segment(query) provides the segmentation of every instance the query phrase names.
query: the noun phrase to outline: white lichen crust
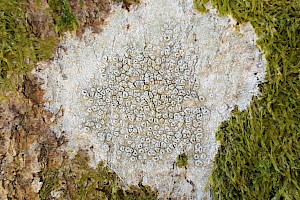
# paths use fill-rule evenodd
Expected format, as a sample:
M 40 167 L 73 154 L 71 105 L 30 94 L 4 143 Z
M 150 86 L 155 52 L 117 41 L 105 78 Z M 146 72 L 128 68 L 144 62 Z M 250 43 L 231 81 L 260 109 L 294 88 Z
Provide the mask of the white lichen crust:
M 48 100 L 48 108 L 55 113 L 63 109 L 63 115 L 58 125 L 53 128 L 57 134 L 65 134 L 69 141 L 68 148 L 72 150 L 84 147 L 90 149 L 95 163 L 104 160 L 128 183 L 136 184 L 141 181 L 158 189 L 160 197 L 192 198 L 199 199 L 209 195 L 205 188 L 218 145 L 215 139 L 215 133 L 219 124 L 227 118 L 235 105 L 242 109 L 246 108 L 253 95 L 257 94 L 257 85 L 263 78 L 265 67 L 260 51 L 256 48 L 254 32 L 249 24 L 241 28 L 243 33 L 235 31 L 231 26 L 232 20 L 226 17 L 222 18 L 212 12 L 204 15 L 193 11 L 192 1 L 170 0 L 144 0 L 142 4 L 129 13 L 116 6 L 116 11 L 110 18 L 103 32 L 97 35 L 86 33 L 82 41 L 69 36 L 59 49 L 53 64 L 43 72 Z M 189 163 L 186 170 L 175 167 L 176 157 L 182 153 L 188 154 Z
M 165 23 L 159 41 L 159 45 L 147 44 L 140 49 L 133 46 L 127 46 L 122 55 L 115 54 L 101 57 L 100 72 L 102 76 L 101 83 L 95 82 L 89 87 L 81 91 L 83 109 L 85 113 L 84 122 L 81 127 L 85 131 L 96 135 L 105 145 L 107 151 L 112 148 L 117 160 L 142 161 L 150 160 L 156 162 L 164 159 L 166 154 L 170 154 L 188 152 L 195 164 L 200 167 L 207 162 L 208 157 L 202 147 L 205 140 L 203 132 L 203 124 L 209 113 L 209 108 L 205 107 L 205 99 L 199 91 L 199 78 L 196 74 L 195 70 L 200 61 L 198 56 L 200 51 L 197 47 L 190 47 L 180 41 L 181 33 L 185 30 L 181 23 L 174 21 Z

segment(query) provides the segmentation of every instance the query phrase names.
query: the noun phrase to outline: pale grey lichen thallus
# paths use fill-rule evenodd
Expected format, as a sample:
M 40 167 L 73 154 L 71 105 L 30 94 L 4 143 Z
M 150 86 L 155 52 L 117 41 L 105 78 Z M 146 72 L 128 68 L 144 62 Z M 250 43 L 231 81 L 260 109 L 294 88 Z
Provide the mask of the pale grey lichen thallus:
M 186 45 L 175 41 L 180 41 L 180 27 L 167 24 L 161 37 L 160 46 L 149 44 L 145 45 L 144 49 L 139 50 L 135 47 L 130 47 L 121 55 L 104 55 L 103 59 L 107 64 L 101 72 L 106 84 L 102 85 L 95 83 L 89 88 L 84 88 L 81 94 L 88 116 L 82 126 L 85 131 L 97 134 L 98 138 L 106 144 L 106 149 L 115 142 L 119 142 L 119 147 L 116 151 L 116 159 L 128 159 L 132 161 L 141 160 L 150 160 L 158 163 L 167 154 L 173 153 L 175 150 L 188 153 L 196 166 L 204 165 L 206 158 L 202 140 L 203 132 L 203 121 L 209 113 L 209 109 L 203 106 L 205 98 L 198 93 L 198 79 L 194 72 L 198 61 L 198 49 L 186 47 Z M 122 138 L 116 140 L 113 138 Z

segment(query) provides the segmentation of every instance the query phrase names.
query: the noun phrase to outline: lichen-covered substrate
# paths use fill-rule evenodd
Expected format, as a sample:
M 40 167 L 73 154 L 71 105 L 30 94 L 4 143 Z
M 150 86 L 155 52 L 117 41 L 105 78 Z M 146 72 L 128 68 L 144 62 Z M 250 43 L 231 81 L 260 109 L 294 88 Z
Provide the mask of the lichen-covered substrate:
M 46 94 L 48 101 L 46 105 L 53 113 L 64 111 L 58 125 L 53 127 L 57 135 L 61 134 L 68 138 L 70 151 L 76 151 L 79 147 L 89 149 L 95 163 L 106 160 L 109 166 L 128 183 L 136 184 L 140 182 L 157 188 L 161 197 L 184 198 L 188 197 L 201 198 L 209 194 L 205 188 L 212 166 L 212 162 L 218 145 L 215 140 L 214 133 L 221 122 L 228 117 L 235 104 L 241 109 L 246 108 L 253 95 L 257 94 L 257 86 L 264 76 L 264 61 L 259 50 L 255 45 L 255 35 L 249 24 L 242 27 L 239 33 L 232 26 L 233 21 L 229 18 L 222 18 L 213 12 L 204 15 L 194 12 L 192 1 L 181 1 L 144 1 L 132 12 L 123 11 L 117 6 L 114 12 L 108 19 L 106 28 L 100 33 L 95 35 L 88 32 L 82 36 L 82 40 L 70 37 L 59 48 L 53 63 L 37 76 L 44 77 Z M 176 168 L 176 157 L 185 152 L 189 161 L 185 169 Z

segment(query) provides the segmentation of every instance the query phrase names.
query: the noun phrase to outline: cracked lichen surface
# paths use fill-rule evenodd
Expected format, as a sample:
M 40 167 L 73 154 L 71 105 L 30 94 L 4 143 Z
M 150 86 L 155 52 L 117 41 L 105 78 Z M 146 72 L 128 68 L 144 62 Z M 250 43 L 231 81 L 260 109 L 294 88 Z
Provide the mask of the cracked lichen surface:
M 145 1 L 131 13 L 115 7 L 115 13 L 109 18 L 107 27 L 98 35 L 86 33 L 81 41 L 75 38 L 70 37 L 62 44 L 52 65 L 44 71 L 45 87 L 49 101 L 47 107 L 55 113 L 63 113 L 59 126 L 53 127 L 57 134 L 65 134 L 69 140 L 69 150 L 88 148 L 92 150 L 95 163 L 105 160 L 126 182 L 136 184 L 140 182 L 158 188 L 159 196 L 180 197 L 193 197 L 200 198 L 206 196 L 205 186 L 212 167 L 212 162 L 218 146 L 214 134 L 219 124 L 228 117 L 235 104 L 241 109 L 245 109 L 253 95 L 257 94 L 257 85 L 263 78 L 265 67 L 261 54 L 255 45 L 255 35 L 250 24 L 241 27 L 241 32 L 234 31 L 231 18 L 220 17 L 213 12 L 204 15 L 194 12 L 192 1 L 156 0 L 158 1 Z M 176 167 L 176 157 L 184 152 L 190 161 L 184 170 Z

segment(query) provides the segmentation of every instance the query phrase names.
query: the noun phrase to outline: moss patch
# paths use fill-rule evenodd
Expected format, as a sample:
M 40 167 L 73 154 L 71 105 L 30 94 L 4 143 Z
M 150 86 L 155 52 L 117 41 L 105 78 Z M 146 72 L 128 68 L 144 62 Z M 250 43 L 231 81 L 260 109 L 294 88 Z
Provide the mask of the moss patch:
M 22 77 L 26 72 L 30 71 L 37 62 L 42 60 L 51 58 L 54 50 L 55 50 L 57 41 L 55 37 L 50 37 L 46 39 L 42 39 L 34 36 L 31 28 L 27 21 L 24 1 L 18 0 L 2 0 L 0 3 L 0 92 L 12 90 L 19 84 Z
M 79 24 L 79 22 L 77 18 L 73 12 L 71 8 L 70 1 L 68 0 L 49 0 L 48 2 L 51 9 L 51 13 L 55 23 L 55 30 L 59 33 L 67 31 L 71 31 L 76 30 Z
M 205 6 L 205 4 L 209 2 L 209 0 L 193 0 L 194 6 L 195 9 L 203 13 L 209 12 L 208 11 L 208 10 Z
M 183 154 L 178 155 L 176 159 L 176 163 L 179 168 L 182 168 L 187 166 L 188 164 L 188 158 L 186 154 L 185 153 L 181 153 Z
M 43 186 L 40 192 L 40 199 L 51 199 L 51 195 L 53 198 L 53 192 L 59 195 L 55 198 L 64 199 L 117 199 L 148 200 L 157 199 L 157 191 L 152 191 L 150 187 L 142 185 L 141 183 L 137 186 L 130 186 L 129 188 L 124 185 L 119 177 L 103 163 L 100 163 L 96 169 L 89 167 L 88 164 L 89 160 L 85 152 L 80 150 L 74 159 L 70 161 L 66 160 L 59 168 L 45 171 L 43 173 Z
M 241 24 L 248 21 L 252 24 L 259 39 L 257 43 L 262 49 L 268 62 L 266 77 L 266 82 L 260 85 L 261 96 L 254 98 L 248 109 L 242 112 L 234 110 L 229 121 L 222 123 L 216 136 L 221 145 L 215 160 L 215 165 L 211 179 L 211 184 L 215 199 L 300 199 L 300 83 L 300 5 L 299 0 L 288 1 L 284 0 L 274 0 L 270 1 L 260 0 L 211 0 L 212 5 L 223 15 L 231 15 Z M 203 0 L 195 0 L 195 7 L 202 11 L 206 9 Z

